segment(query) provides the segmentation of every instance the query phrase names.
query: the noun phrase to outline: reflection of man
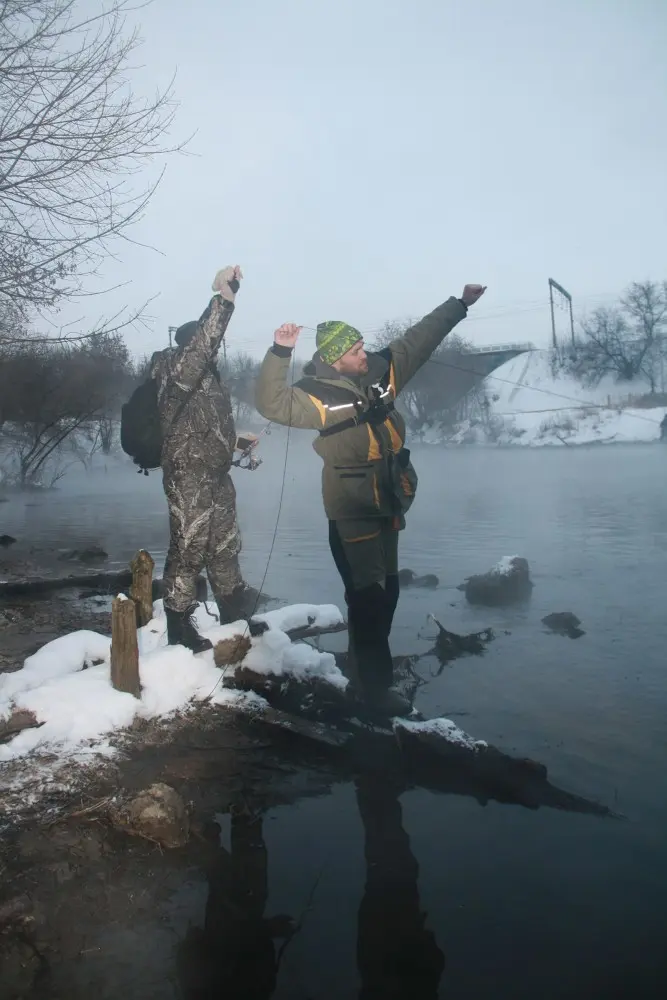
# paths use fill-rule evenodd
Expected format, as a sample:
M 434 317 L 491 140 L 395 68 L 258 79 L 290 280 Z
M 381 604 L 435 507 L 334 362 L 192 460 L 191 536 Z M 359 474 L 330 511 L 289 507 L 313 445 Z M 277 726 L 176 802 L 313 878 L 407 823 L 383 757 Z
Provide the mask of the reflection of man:
M 242 545 L 237 521 L 235 488 L 229 473 L 237 443 L 229 391 L 221 379 L 217 364 L 218 353 L 234 309 L 234 302 L 242 275 L 239 267 L 227 267 L 218 273 L 212 286 L 216 294 L 199 320 L 181 325 L 175 333 L 176 349 L 161 352 L 152 359 L 151 373 L 157 384 L 158 408 L 163 439 L 162 458 L 163 482 L 168 504 L 170 524 L 170 541 L 164 574 L 164 603 L 170 644 L 181 644 L 198 653 L 212 644 L 198 633 L 193 620 L 197 578 L 205 566 L 222 623 L 239 618 L 239 599 L 244 589 L 238 557 Z
M 445 959 L 431 931 L 425 927 L 426 915 L 421 911 L 418 887 L 418 864 L 411 851 L 409 839 L 402 825 L 402 812 L 398 797 L 402 789 L 391 782 L 391 776 L 375 772 L 367 772 L 356 779 L 357 801 L 365 835 L 366 883 L 358 917 L 357 961 L 361 980 L 360 1000 L 437 1000 L 440 981 L 445 967 Z
M 323 496 L 333 557 L 345 587 L 350 631 L 350 649 L 356 664 L 364 698 L 375 709 L 387 716 L 410 712 L 410 705 L 391 688 L 394 673 L 388 639 L 399 595 L 398 572 L 398 535 L 418 484 L 405 444 L 406 424 L 393 405 L 396 397 L 485 290 L 481 285 L 466 285 L 460 299 L 450 298 L 379 353 L 366 353 L 361 332 L 343 322 L 326 322 L 317 327 L 317 351 L 297 385 L 289 388 L 287 381 L 291 356 L 301 328 L 287 323 L 275 332 L 274 344 L 264 359 L 256 387 L 256 407 L 263 417 L 277 423 L 320 431 L 313 445 L 323 461 Z
M 205 832 L 210 851 L 206 871 L 209 887 L 203 930 L 191 930 L 179 953 L 180 977 L 187 1000 L 218 1000 L 224 996 L 234 1000 L 269 1000 L 276 988 L 277 958 L 274 939 L 285 936 L 291 931 L 291 920 L 286 917 L 264 918 L 264 912 L 268 896 L 267 853 L 263 837 L 262 814 L 252 815 L 247 808 L 232 811 L 231 832 L 231 857 L 219 844 L 220 828 L 212 822 Z

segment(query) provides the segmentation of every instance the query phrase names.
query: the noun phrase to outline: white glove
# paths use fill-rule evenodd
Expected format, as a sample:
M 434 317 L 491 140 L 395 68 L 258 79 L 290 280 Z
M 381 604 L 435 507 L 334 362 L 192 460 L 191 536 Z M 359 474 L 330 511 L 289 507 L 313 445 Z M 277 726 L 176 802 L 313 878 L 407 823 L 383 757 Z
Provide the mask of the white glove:
M 212 285 L 213 291 L 218 294 L 224 299 L 233 303 L 237 292 L 240 286 L 240 281 L 243 277 L 240 265 L 226 267 L 219 271 L 216 275 Z

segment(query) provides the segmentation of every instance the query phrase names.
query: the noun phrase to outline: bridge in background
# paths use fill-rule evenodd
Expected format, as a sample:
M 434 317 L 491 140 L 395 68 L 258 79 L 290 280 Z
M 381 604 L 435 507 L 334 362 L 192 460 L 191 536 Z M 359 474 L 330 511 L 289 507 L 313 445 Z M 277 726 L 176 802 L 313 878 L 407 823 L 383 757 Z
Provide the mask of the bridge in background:
M 534 344 L 527 342 L 523 343 L 512 343 L 475 347 L 469 349 L 464 356 L 471 359 L 471 367 L 483 377 L 513 358 L 519 355 L 536 349 Z

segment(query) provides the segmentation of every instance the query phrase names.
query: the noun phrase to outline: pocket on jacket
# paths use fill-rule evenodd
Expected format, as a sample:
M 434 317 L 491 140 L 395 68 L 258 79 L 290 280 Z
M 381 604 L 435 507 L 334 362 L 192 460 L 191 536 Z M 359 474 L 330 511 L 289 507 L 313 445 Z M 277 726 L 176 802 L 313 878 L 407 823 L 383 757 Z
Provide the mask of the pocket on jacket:
M 356 518 L 368 516 L 376 516 L 380 511 L 380 499 L 376 472 L 373 465 L 363 467 L 332 467 L 327 478 L 325 493 L 325 505 L 328 510 L 335 511 L 334 518 Z

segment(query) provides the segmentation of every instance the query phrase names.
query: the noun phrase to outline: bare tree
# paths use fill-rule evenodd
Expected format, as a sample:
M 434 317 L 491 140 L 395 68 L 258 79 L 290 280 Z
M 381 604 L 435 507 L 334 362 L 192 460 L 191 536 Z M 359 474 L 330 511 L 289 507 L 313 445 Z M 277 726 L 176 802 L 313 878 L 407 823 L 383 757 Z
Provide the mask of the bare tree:
M 96 422 L 114 417 L 126 388 L 130 370 L 128 351 L 120 336 L 101 336 L 78 345 L 27 345 L 6 353 L 0 366 L 0 424 L 4 449 L 8 451 L 15 478 L 22 486 L 40 482 L 44 472 L 68 443 L 75 442 L 76 436 L 90 430 Z
M 0 299 L 24 314 L 31 307 L 48 307 L 80 290 L 83 277 L 95 272 L 98 264 L 141 216 L 156 183 L 136 189 L 130 179 L 156 157 L 168 151 L 165 140 L 175 112 L 170 88 L 144 99 L 135 95 L 128 81 L 131 57 L 141 42 L 136 31 L 127 31 L 125 17 L 132 9 L 127 0 L 115 0 L 97 13 L 80 12 L 79 0 L 0 0 Z
M 660 365 L 664 360 L 667 344 L 667 283 L 644 282 L 631 284 L 617 307 L 598 309 L 581 323 L 579 335 L 574 345 L 565 349 L 560 359 L 560 365 L 590 385 L 596 385 L 606 376 L 610 375 L 620 381 L 631 381 L 640 377 L 645 377 L 654 393 Z

